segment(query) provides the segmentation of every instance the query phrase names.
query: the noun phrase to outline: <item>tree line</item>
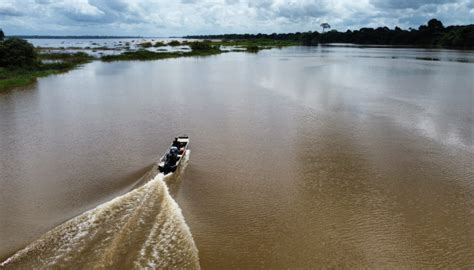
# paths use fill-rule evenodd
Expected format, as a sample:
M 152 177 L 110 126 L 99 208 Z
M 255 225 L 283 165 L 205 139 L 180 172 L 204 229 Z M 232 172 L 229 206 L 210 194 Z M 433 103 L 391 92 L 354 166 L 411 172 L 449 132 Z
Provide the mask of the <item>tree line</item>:
M 360 44 L 383 45 L 409 46 L 432 47 L 466 48 L 464 49 L 474 48 L 474 24 L 445 27 L 442 22 L 436 19 L 430 19 L 426 25 L 422 25 L 417 29 L 404 30 L 398 27 L 391 29 L 387 27 L 369 28 L 362 28 L 358 30 L 342 32 L 335 30 L 320 33 L 316 31 L 290 33 L 256 34 L 235 34 L 186 36 L 186 38 L 233 40 L 247 39 L 245 40 L 263 39 L 296 41 L 308 46 L 329 43 L 347 43 Z

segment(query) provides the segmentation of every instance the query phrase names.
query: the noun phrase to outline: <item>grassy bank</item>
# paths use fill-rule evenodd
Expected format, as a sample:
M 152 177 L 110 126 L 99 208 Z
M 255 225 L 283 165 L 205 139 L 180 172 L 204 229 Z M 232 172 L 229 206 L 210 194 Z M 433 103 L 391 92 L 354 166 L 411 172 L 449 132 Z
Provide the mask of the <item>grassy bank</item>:
M 69 53 L 55 54 L 40 54 L 37 55 L 38 61 L 36 64 L 26 67 L 0 68 L 0 90 L 27 85 L 33 83 L 37 78 L 68 71 L 75 68 L 80 65 L 90 61 L 94 58 L 84 53 L 67 54 Z
M 143 48 L 136 51 L 128 51 L 115 55 L 105 55 L 99 58 L 103 62 L 136 60 L 142 61 L 186 57 L 203 57 L 227 52 L 220 49 L 221 46 L 236 47 L 242 48 L 249 52 L 255 53 L 263 49 L 295 45 L 299 45 L 297 42 L 280 40 L 261 39 L 259 40 L 241 40 L 207 41 L 193 42 L 185 41 L 181 42 L 177 41 L 172 41 L 165 45 L 176 46 L 185 45 L 190 47 L 190 51 L 177 51 L 173 52 L 165 51 L 156 52 L 145 50 L 144 48 L 164 46 L 163 42 L 150 43 L 139 45 Z M 96 59 L 98 59 L 83 52 L 73 53 L 50 53 L 43 49 L 35 49 L 34 57 L 30 64 L 11 67 L 0 67 L 0 90 L 27 85 L 34 82 L 36 78 L 64 72 L 74 69 L 78 66 Z
M 26 66 L 10 67 L 11 68 L 0 67 L 0 90 L 27 85 L 36 81 L 36 78 L 69 71 L 81 65 L 89 62 L 95 59 L 94 57 L 82 52 L 76 53 L 46 53 L 39 49 L 36 54 L 36 61 L 32 64 Z M 188 52 L 153 52 L 142 49 L 137 51 L 128 51 L 121 54 L 103 56 L 99 59 L 106 62 L 115 61 L 142 60 L 140 61 L 184 57 L 194 57 L 215 55 L 223 52 L 218 47 L 212 46 L 208 43 L 193 43 L 185 44 L 190 46 L 192 50 Z

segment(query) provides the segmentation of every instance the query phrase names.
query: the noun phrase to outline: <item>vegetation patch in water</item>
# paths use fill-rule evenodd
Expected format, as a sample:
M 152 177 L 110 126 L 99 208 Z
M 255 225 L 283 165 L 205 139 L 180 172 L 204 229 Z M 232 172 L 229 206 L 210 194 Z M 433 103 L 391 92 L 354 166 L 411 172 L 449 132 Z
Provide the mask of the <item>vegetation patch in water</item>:
M 217 46 L 213 46 L 209 43 L 201 42 L 194 42 L 192 43 L 188 43 L 191 49 L 191 51 L 159 52 L 154 52 L 142 49 L 137 51 L 124 52 L 124 53 L 116 55 L 106 55 L 101 57 L 101 60 L 106 62 L 113 61 L 138 60 L 144 61 L 149 60 L 154 60 L 172 58 L 182 57 L 201 56 L 207 56 L 212 55 L 219 54 L 223 52 Z
M 222 40 L 205 40 L 199 43 L 207 43 L 211 46 L 220 47 L 231 47 L 235 48 L 226 51 L 245 51 L 253 53 L 257 53 L 261 50 L 275 48 L 280 48 L 284 47 L 291 46 L 301 45 L 301 43 L 296 41 L 286 40 L 257 39 L 237 39 L 233 40 L 227 39 Z M 196 43 L 194 42 L 189 42 L 188 44 Z
M 176 40 L 173 40 L 169 42 L 166 44 L 169 46 L 180 46 L 181 44 L 180 42 Z
M 155 47 L 162 47 L 167 45 L 163 42 L 158 41 L 152 46 Z
M 148 48 L 153 46 L 154 45 L 150 42 L 143 42 L 145 43 L 140 43 L 139 46 L 143 48 Z

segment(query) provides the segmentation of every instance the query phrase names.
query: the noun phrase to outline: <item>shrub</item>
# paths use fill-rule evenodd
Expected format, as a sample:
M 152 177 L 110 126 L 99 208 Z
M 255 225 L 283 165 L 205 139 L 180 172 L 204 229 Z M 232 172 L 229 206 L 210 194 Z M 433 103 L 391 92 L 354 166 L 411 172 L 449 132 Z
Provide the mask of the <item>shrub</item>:
M 257 46 L 255 45 L 251 45 L 246 48 L 248 52 L 253 52 L 255 53 L 259 51 L 261 49 Z
M 173 46 L 180 46 L 181 44 L 179 41 L 175 40 L 171 41 L 166 45 Z
M 37 60 L 35 51 L 33 45 L 25 40 L 17 38 L 9 38 L 0 42 L 0 67 L 12 68 L 13 67 L 29 67 L 33 66 L 37 64 Z
M 208 42 L 192 42 L 188 44 L 193 51 L 207 51 L 212 49 L 212 47 L 210 43 Z
M 162 42 L 158 41 L 154 44 L 154 47 L 159 47 L 166 46 L 166 44 Z
M 140 47 L 147 48 L 152 47 L 152 43 L 150 42 L 145 42 L 138 45 L 142 46 Z

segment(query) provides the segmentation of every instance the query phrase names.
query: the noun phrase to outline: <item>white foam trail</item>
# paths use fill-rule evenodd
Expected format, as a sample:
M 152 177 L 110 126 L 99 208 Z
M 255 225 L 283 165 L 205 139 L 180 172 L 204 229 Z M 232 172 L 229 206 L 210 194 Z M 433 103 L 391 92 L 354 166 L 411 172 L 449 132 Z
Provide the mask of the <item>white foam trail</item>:
M 187 162 L 186 158 L 177 174 L 170 177 L 159 174 L 152 180 L 140 187 L 128 193 L 96 207 L 58 226 L 41 237 L 0 264 L 0 268 L 30 269 L 47 268 L 76 269 L 170 269 L 199 269 L 198 251 L 179 207 L 171 196 L 165 183 L 179 176 L 186 166 Z

